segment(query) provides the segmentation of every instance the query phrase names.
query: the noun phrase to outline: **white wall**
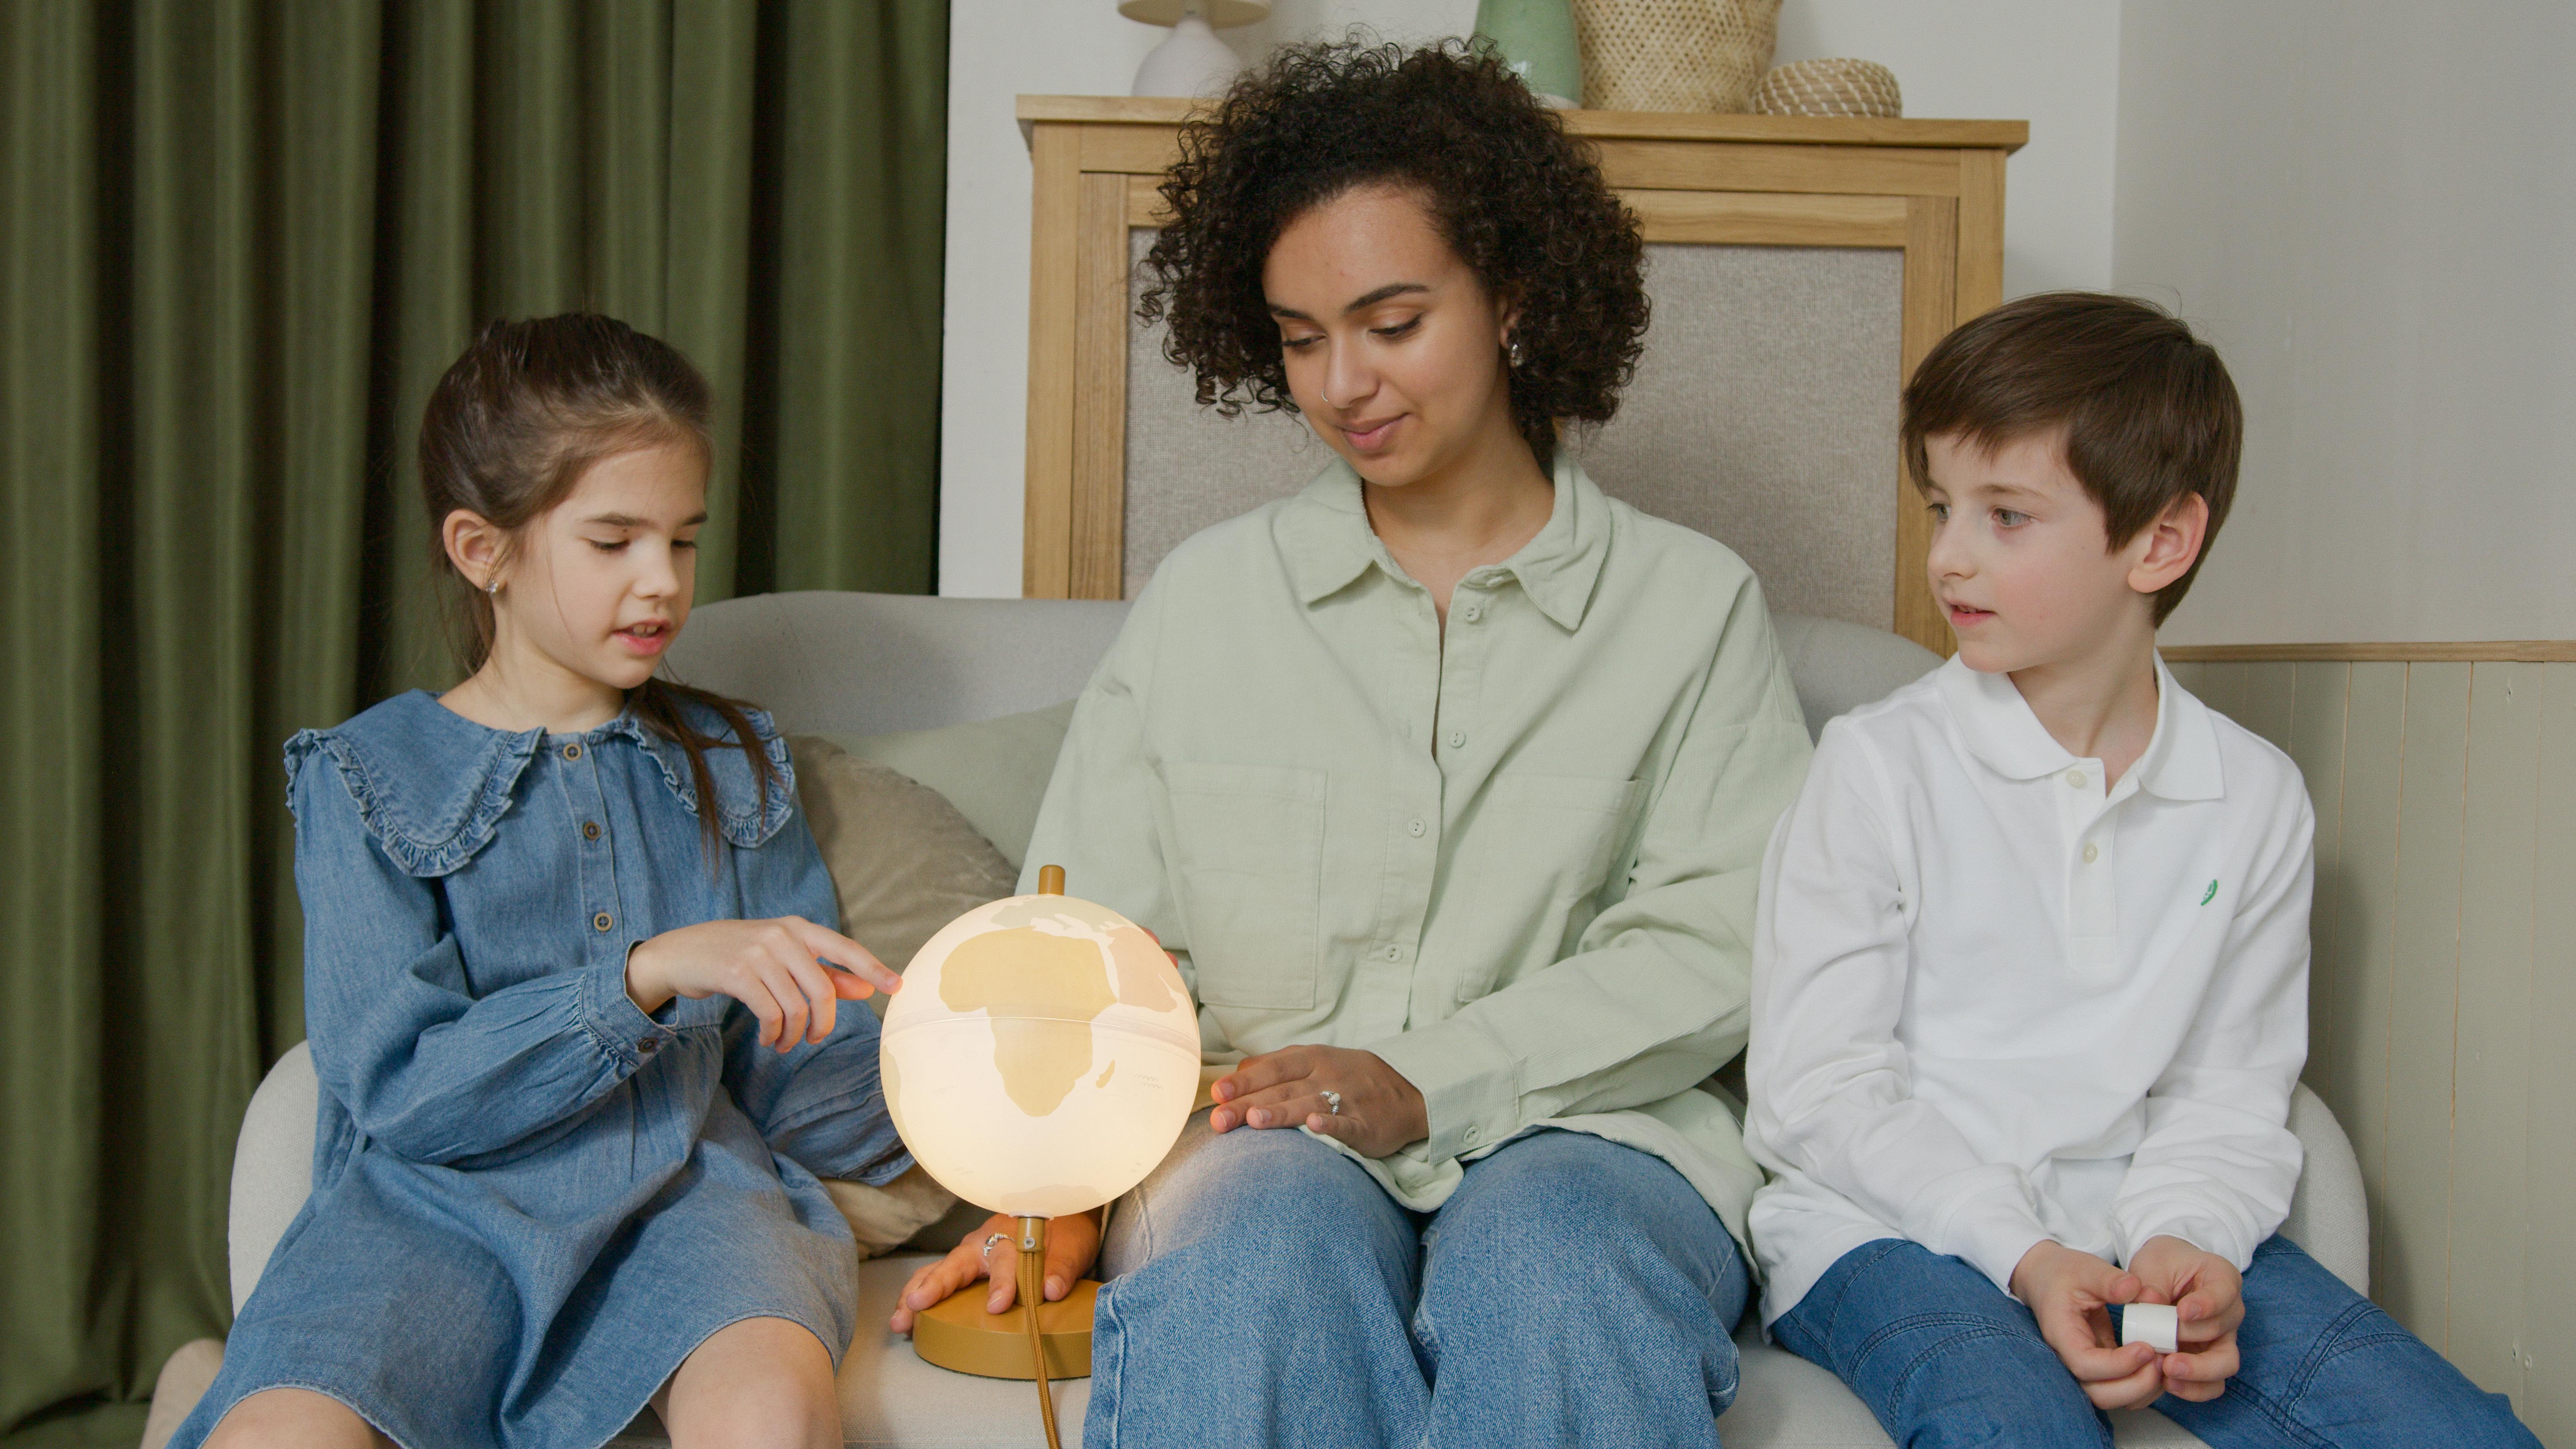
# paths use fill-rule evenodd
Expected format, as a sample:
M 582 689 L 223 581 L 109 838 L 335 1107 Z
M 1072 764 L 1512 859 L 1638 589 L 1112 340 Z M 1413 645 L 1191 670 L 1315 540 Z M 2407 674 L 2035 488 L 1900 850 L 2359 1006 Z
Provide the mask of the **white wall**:
M 2005 290 L 2007 297 L 2054 289 L 2107 287 L 2112 277 L 2114 173 L 2122 7 L 2118 0 L 1785 0 L 1774 63 L 1838 55 L 1876 61 L 1896 73 L 1908 116 L 2028 120 L 2032 139 L 2007 162 Z
M 2223 349 L 2248 410 L 2248 439 L 2236 511 L 2165 638 L 2177 643 L 2442 641 L 2576 637 L 2576 494 L 2570 490 L 2576 398 L 2576 98 L 2561 73 L 2576 48 L 2576 8 L 2551 0 L 2425 6 L 2412 0 L 2244 4 L 2239 0 L 2165 0 L 2127 7 L 2122 32 L 2115 284 L 2172 305 Z
M 955 0 L 952 4 L 940 584 L 946 595 L 1014 596 L 1020 593 L 1031 172 L 1013 113 L 1017 94 L 1125 94 L 1137 63 L 1166 32 L 1118 19 L 1109 0 Z M 1897 73 L 1910 115 L 2029 119 L 2034 140 L 2008 164 L 2006 291 L 2107 286 L 2113 273 L 2111 213 L 2121 25 L 2119 0 L 1786 0 L 1776 59 L 1845 55 L 1880 61 Z M 1278 0 L 1269 21 L 1222 34 L 1249 59 L 1276 43 L 1370 25 L 1392 40 L 1464 33 L 1472 27 L 1476 0 Z

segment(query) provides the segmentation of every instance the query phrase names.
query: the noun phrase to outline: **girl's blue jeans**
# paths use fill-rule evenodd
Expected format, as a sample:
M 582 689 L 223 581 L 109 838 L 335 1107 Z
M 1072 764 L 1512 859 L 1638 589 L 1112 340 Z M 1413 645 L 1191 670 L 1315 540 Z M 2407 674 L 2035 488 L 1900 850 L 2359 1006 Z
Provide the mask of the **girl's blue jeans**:
M 1195 1117 L 1171 1157 L 1116 1212 L 1104 1249 L 1086 1449 L 1255 1444 L 1287 1446 L 1716 1446 L 1715 1416 L 1735 1397 L 1738 1364 L 1730 1332 L 1745 1305 L 1749 1274 L 1719 1218 L 1675 1170 L 1654 1156 L 1574 1131 L 1539 1131 L 1467 1166 L 1463 1183 L 1436 1213 L 1408 1212 L 1351 1160 L 1295 1129 L 1208 1132 Z
M 1835 1373 L 1867 1403 L 1891 1438 L 1910 1449 L 1965 1445 L 2061 1449 L 2113 1443 L 2110 1429 L 2042 1338 L 2031 1313 L 1973 1267 L 1904 1239 L 1867 1243 L 1845 1255 L 1771 1330 L 1779 1344 Z M 2237 1333 L 2241 1367 L 2220 1399 L 2197 1404 L 2166 1396 L 2153 1406 L 2216 1449 L 2540 1448 L 2501 1396 L 2482 1392 L 2442 1357 L 2286 1239 L 2275 1236 L 2258 1248 L 2244 1279 L 2245 1320 Z

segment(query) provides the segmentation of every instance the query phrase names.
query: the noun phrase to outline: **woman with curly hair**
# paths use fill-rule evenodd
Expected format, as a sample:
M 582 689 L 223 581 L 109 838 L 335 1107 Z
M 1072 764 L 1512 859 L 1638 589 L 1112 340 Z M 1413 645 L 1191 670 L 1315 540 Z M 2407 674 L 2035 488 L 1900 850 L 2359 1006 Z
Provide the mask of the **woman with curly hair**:
M 1336 45 L 1288 49 L 1185 135 L 1146 303 L 1207 404 L 1297 411 L 1338 456 L 1303 492 L 1201 533 L 1164 561 L 1079 704 L 1028 856 L 1159 933 L 1194 987 L 1212 1081 L 1208 1108 L 1111 1220 L 1086 1440 L 1092 1444 L 1711 1445 L 1738 1378 L 1730 1331 L 1745 1304 L 1744 1209 L 1760 1180 L 1713 1074 L 1745 1045 L 1755 881 L 1768 833 L 1802 780 L 1809 741 L 1752 572 L 1720 544 L 1606 498 L 1559 445 L 1560 428 L 1611 417 L 1647 323 L 1638 232 L 1588 156 L 1498 62 L 1453 44 L 1424 50 Z M 894 1326 L 983 1274 L 981 1234 L 909 1284 Z M 1051 1298 L 1091 1260 L 1094 1225 L 1060 1222 Z

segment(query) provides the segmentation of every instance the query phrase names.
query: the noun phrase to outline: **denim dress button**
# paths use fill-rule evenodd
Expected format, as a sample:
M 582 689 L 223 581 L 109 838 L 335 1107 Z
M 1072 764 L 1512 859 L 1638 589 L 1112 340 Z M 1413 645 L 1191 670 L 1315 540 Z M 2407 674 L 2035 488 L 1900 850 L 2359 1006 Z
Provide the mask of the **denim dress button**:
M 582 747 L 577 741 L 564 746 L 562 752 L 562 758 L 568 761 L 576 761 L 581 757 Z
M 660 1043 L 659 1038 L 649 1036 L 638 1040 L 636 1048 L 639 1053 L 651 1053 L 657 1050 Z
M 613 923 L 611 915 L 603 911 L 594 915 L 591 922 L 595 931 L 604 933 L 610 930 Z
M 581 828 L 583 836 L 587 840 L 596 841 L 602 833 L 601 828 L 596 821 L 585 821 Z

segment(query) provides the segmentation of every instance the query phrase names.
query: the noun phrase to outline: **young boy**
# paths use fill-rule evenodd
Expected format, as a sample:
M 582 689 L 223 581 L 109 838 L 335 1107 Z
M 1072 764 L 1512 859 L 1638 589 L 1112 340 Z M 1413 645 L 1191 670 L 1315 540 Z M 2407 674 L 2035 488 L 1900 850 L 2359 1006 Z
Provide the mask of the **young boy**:
M 2285 1122 L 2305 1048 L 2312 812 L 2294 764 L 2178 687 L 2155 654 L 2155 628 L 2183 597 L 2235 490 L 2240 404 L 2221 361 L 2174 318 L 2127 299 L 2067 293 L 2023 299 L 1967 323 L 1936 348 L 1904 395 L 1903 444 L 1931 516 L 1930 585 L 1959 639 L 1959 656 L 1921 681 L 1832 723 L 1768 852 L 1756 930 L 1747 1147 L 1775 1175 L 1750 1212 L 1768 1322 L 1779 1343 L 1841 1376 L 1901 1445 L 2109 1445 L 2102 1409 L 2152 1404 L 2214 1446 L 2537 1446 L 2508 1409 L 2280 1236 L 2302 1155 Z M 2112 1304 L 2178 1305 L 2179 1352 L 2118 1343 Z

